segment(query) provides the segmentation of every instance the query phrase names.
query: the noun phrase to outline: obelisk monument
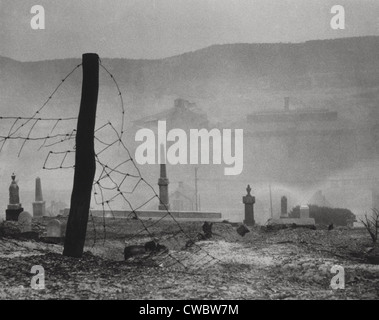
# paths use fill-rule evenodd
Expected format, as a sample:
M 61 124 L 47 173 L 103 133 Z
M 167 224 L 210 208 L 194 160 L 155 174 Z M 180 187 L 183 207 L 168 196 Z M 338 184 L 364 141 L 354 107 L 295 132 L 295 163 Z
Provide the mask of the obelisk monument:
M 35 202 L 33 202 L 33 217 L 41 217 L 46 215 L 45 202 L 43 199 L 41 183 L 41 179 L 38 177 L 36 178 L 35 191 Z

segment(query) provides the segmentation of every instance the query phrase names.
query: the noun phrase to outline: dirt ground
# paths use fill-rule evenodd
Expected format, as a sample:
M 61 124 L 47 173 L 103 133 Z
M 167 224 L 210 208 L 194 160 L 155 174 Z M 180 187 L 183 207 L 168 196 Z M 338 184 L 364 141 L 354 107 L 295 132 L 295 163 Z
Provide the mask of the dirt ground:
M 106 239 L 99 237 L 99 231 L 94 242 L 94 234 L 89 227 L 85 253 L 81 259 L 70 258 L 62 256 L 63 244 L 49 244 L 37 241 L 16 239 L 13 235 L 6 235 L 0 238 L 0 299 L 193 299 L 239 299 L 379 299 L 379 265 L 369 263 L 369 255 L 377 249 L 372 250 L 369 236 L 364 229 L 345 229 L 339 228 L 329 231 L 324 228 L 313 230 L 303 228 L 268 231 L 263 228 L 255 227 L 243 237 L 237 234 L 235 225 L 220 223 L 214 225 L 214 234 L 211 239 L 195 242 L 201 249 L 198 253 L 192 252 L 190 256 L 195 267 L 197 261 L 203 260 L 200 252 L 206 252 L 217 259 L 208 264 L 199 263 L 198 268 L 186 269 L 177 265 L 169 267 L 164 258 L 154 265 L 139 265 L 123 261 L 123 250 L 125 238 L 119 237 L 120 222 L 108 223 L 108 231 Z M 34 275 L 30 272 L 33 265 L 42 265 L 45 272 L 45 289 L 37 290 L 31 288 L 31 280 Z M 344 267 L 345 289 L 331 289 L 331 279 L 336 275 L 330 271 L 335 264 Z M 175 228 L 168 221 L 156 227 L 155 236 L 169 235 Z M 194 234 L 201 229 L 201 223 L 184 223 L 183 228 L 190 233 Z M 170 253 L 178 258 L 182 253 L 179 247 L 170 247 Z M 42 231 L 46 222 L 40 221 L 33 224 L 33 229 Z M 134 222 L 124 222 L 132 231 Z M 144 240 L 142 235 L 136 242 Z

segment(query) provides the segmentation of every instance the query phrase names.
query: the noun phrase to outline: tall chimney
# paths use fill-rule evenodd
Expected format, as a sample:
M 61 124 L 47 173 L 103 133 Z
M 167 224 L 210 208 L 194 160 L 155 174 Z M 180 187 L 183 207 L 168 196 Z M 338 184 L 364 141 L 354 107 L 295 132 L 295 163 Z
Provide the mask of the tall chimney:
M 168 191 L 169 179 L 167 178 L 166 163 L 166 157 L 164 147 L 163 145 L 160 145 L 161 153 L 161 159 L 163 156 L 163 158 L 160 165 L 160 178 L 158 179 L 159 191 L 159 195 L 160 201 L 159 206 L 159 210 L 167 210 L 170 208 Z
M 159 210 L 169 210 L 170 207 L 169 202 L 168 187 L 169 181 L 167 177 L 166 166 L 166 164 L 161 164 L 160 167 L 160 178 L 158 179 L 159 191 L 159 195 L 160 201 L 159 206 Z

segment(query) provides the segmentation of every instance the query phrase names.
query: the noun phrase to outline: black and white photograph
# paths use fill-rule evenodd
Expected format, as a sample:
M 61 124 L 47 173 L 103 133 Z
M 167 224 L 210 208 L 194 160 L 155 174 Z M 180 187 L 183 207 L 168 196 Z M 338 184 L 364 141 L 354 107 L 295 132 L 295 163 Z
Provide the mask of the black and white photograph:
M 379 2 L 374 0 L 34 0 L 0 0 L 0 300 L 131 300 L 128 316 L 139 318 L 221 315 L 236 318 L 248 310 L 243 300 L 379 300 Z

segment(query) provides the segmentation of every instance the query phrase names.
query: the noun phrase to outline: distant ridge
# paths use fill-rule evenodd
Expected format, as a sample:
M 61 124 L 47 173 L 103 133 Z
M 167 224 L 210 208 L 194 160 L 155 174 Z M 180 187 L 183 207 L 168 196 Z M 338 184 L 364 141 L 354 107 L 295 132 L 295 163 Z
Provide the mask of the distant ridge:
M 299 43 L 226 44 L 213 46 L 171 57 L 156 60 L 112 59 L 102 58 L 103 62 L 116 77 L 123 92 L 128 94 L 134 105 L 138 106 L 143 115 L 147 114 L 144 105 L 153 103 L 165 97 L 172 97 L 169 107 L 176 96 L 191 100 L 199 99 L 208 101 L 223 98 L 227 96 L 229 100 L 238 102 L 242 94 L 256 91 L 272 92 L 340 88 L 371 88 L 379 86 L 379 37 L 375 36 L 322 40 L 315 40 Z M 49 86 L 56 83 L 78 63 L 81 59 L 62 59 L 32 62 L 21 62 L 5 57 L 0 57 L 0 109 L 5 112 L 21 109 L 23 104 L 38 104 L 49 92 Z M 79 71 L 71 80 L 70 87 L 65 87 L 60 98 L 67 108 L 77 108 L 77 103 L 72 101 L 72 97 L 80 91 L 81 75 Z M 113 90 L 112 83 L 102 78 L 101 85 L 105 95 Z

